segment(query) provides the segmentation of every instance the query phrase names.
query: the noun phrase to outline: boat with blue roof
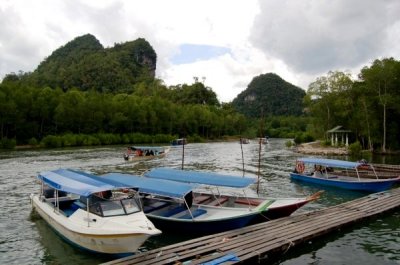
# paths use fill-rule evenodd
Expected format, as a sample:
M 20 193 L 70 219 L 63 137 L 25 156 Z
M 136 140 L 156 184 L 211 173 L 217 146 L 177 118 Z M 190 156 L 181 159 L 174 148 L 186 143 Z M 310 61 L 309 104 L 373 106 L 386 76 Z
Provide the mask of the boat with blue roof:
M 246 196 L 245 188 L 255 183 L 256 178 L 243 177 L 205 172 L 181 170 L 169 168 L 156 168 L 144 173 L 145 177 L 119 173 L 111 173 L 101 176 L 131 186 L 136 186 L 142 197 L 143 209 L 145 214 L 156 226 L 164 232 L 174 232 L 178 231 L 190 234 L 210 234 L 230 230 L 265 221 L 289 215 L 306 204 L 319 198 L 319 193 L 307 197 L 295 198 L 273 198 L 251 197 Z M 221 187 L 237 190 L 242 189 L 243 195 L 222 193 L 218 192 Z M 216 187 L 216 191 L 206 192 L 198 192 L 204 188 L 204 184 L 210 187 Z
M 67 169 L 59 169 L 40 173 L 37 177 L 41 183 L 40 194 L 30 194 L 32 207 L 62 238 L 73 245 L 85 250 L 96 253 L 122 255 L 135 253 L 149 237 L 161 234 L 160 230 L 156 228 L 143 212 L 139 198 L 134 187 L 111 181 L 104 182 L 96 176 L 84 172 Z
M 301 158 L 297 159 L 294 171 L 290 173 L 291 179 L 302 182 L 339 188 L 357 191 L 374 192 L 379 192 L 387 190 L 391 188 L 398 183 L 400 183 L 400 176 L 396 176 L 391 178 L 386 177 L 382 178 L 379 177 L 372 164 L 368 164 L 362 161 L 354 162 L 341 160 L 318 158 L 314 158 Z M 364 175 L 362 172 L 366 170 L 366 166 L 370 168 L 370 172 L 374 172 L 374 177 Z

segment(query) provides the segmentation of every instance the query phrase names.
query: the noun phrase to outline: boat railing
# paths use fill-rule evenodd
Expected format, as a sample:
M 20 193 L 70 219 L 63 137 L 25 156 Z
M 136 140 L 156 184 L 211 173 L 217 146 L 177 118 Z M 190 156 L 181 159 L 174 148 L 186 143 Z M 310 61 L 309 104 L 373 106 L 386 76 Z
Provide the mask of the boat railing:
M 68 196 L 58 197 L 58 201 L 60 202 L 65 201 L 73 201 L 77 199 L 69 195 L 66 195 Z M 56 198 L 46 198 L 45 196 L 41 196 L 41 201 L 52 203 L 54 204 L 56 202 Z

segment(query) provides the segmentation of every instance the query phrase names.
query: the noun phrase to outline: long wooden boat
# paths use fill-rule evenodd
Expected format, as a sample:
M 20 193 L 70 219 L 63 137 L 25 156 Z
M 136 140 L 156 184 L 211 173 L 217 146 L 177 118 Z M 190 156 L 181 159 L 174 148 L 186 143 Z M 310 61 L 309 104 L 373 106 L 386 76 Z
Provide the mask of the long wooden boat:
M 134 253 L 149 237 L 162 233 L 148 219 L 142 211 L 138 198 L 125 196 L 124 192 L 117 192 L 124 186 L 117 183 L 103 182 L 98 179 L 93 179 L 90 174 L 82 172 L 64 169 L 57 170 L 40 173 L 38 177 L 42 184 L 40 194 L 31 194 L 30 197 L 33 209 L 64 239 L 71 244 L 88 251 L 98 253 L 123 255 Z
M 289 215 L 304 205 L 319 198 L 319 193 L 307 197 L 295 198 L 264 198 L 200 192 L 195 192 L 196 188 L 201 184 L 234 188 L 244 188 L 254 183 L 255 179 L 201 172 L 185 171 L 166 168 L 159 168 L 146 172 L 145 177 L 116 173 L 104 174 L 105 178 L 120 182 L 126 185 L 139 187 L 139 192 L 143 195 L 142 201 L 145 214 L 157 227 L 165 232 L 174 232 L 178 231 L 190 234 L 209 234 L 243 227 L 252 224 L 262 222 Z
M 358 171 L 362 177 L 370 177 L 375 178 L 375 175 L 378 175 L 380 179 L 381 178 L 395 178 L 399 176 L 400 176 L 400 165 L 382 164 L 372 163 L 368 163 L 368 162 L 364 160 L 360 160 L 359 163 L 361 163 L 362 164 L 358 167 Z
M 299 158 L 296 162 L 295 170 L 289 174 L 291 179 L 309 183 L 328 186 L 345 189 L 370 192 L 380 192 L 389 189 L 397 183 L 400 183 L 400 176 L 395 176 L 391 178 L 381 177 L 372 169 L 374 173 L 374 178 L 368 177 L 362 174 L 362 169 L 363 171 L 367 164 L 360 162 L 354 162 L 330 159 L 314 158 Z
M 169 151 L 169 148 L 161 146 L 132 146 L 127 148 L 127 150 L 123 157 L 125 161 L 137 161 L 150 160 L 156 158 L 164 158 Z

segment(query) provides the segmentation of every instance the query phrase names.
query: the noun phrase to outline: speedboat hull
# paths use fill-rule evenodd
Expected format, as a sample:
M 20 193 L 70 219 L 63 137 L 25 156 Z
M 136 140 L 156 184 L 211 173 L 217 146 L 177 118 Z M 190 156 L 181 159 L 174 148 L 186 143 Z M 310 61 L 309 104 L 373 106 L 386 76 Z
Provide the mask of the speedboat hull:
M 107 219 L 89 213 L 89 223 L 87 217 L 87 212 L 80 209 L 74 212 L 71 216 L 67 217 L 63 212 L 59 211 L 50 204 L 39 199 L 39 196 L 31 195 L 31 201 L 33 209 L 64 239 L 73 245 L 88 251 L 107 254 L 116 254 L 121 255 L 134 253 L 150 236 L 160 234 L 160 230 L 150 227 L 135 228 L 135 223 L 140 216 L 128 215 L 120 218 L 114 222 L 109 220 L 100 220 Z M 139 215 L 144 215 L 141 211 Z

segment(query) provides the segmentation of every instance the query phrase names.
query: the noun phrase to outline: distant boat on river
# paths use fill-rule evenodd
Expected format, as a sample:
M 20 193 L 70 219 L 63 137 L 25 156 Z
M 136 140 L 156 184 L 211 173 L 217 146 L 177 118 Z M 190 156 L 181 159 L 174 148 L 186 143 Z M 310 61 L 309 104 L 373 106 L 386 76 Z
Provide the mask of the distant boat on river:
M 180 138 L 178 139 L 174 139 L 171 143 L 172 146 L 182 145 L 186 145 L 187 143 L 187 142 L 186 138 Z
M 170 149 L 166 147 L 160 146 L 130 146 L 132 147 L 128 147 L 127 151 L 123 156 L 125 161 L 137 161 L 148 160 L 156 158 L 162 158 L 166 156 Z

